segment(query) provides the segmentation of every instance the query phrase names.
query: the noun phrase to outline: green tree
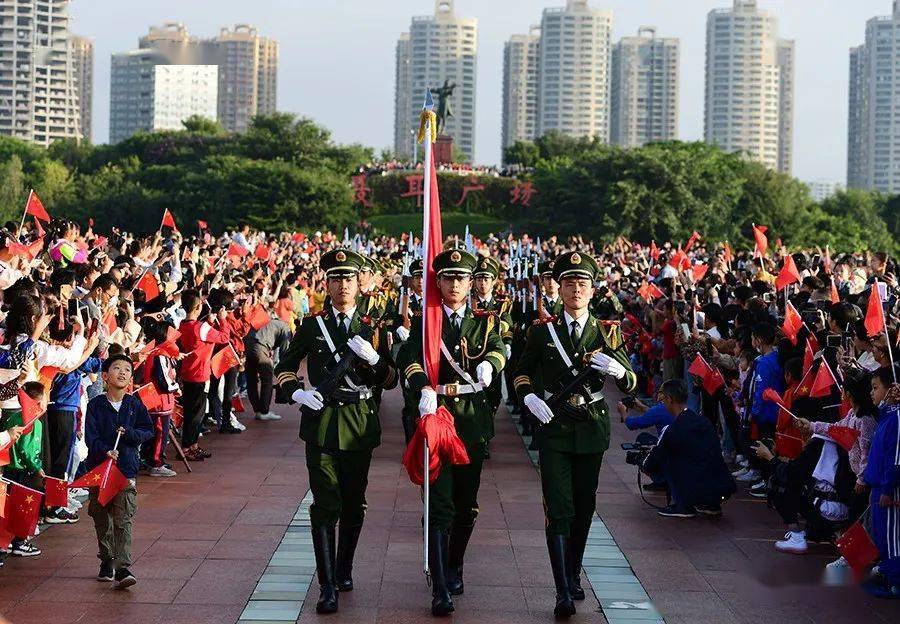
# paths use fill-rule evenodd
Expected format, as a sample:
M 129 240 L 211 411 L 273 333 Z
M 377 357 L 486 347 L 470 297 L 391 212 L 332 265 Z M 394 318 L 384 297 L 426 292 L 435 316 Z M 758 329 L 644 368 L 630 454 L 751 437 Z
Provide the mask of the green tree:
M 23 212 L 25 199 L 24 174 L 22 161 L 18 154 L 13 153 L 5 162 L 0 163 L 0 221 L 5 222 L 11 220 L 19 221 Z

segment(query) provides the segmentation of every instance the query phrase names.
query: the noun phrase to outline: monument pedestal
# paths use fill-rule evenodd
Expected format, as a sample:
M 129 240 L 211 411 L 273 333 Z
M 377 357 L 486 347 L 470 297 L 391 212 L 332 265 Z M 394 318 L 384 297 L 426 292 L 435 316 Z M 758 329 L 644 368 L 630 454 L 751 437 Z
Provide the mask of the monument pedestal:
M 449 164 L 453 162 L 453 137 L 441 134 L 443 135 L 438 137 L 433 147 L 434 153 L 434 157 L 436 165 Z

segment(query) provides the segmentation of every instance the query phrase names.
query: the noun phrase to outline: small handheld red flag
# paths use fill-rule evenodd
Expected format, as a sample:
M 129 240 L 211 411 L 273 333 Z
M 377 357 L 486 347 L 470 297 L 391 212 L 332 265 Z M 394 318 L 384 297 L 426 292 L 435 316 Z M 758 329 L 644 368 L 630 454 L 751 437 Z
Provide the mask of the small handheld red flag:
M 254 255 L 258 260 L 264 261 L 268 260 L 270 256 L 270 248 L 264 244 L 260 244 L 255 247 Z
M 234 367 L 239 365 L 240 361 L 233 347 L 229 344 L 212 357 L 211 364 L 212 375 L 217 378 L 221 378 L 227 371 Z
M 37 234 L 39 238 L 42 238 L 47 234 L 41 224 L 40 219 L 34 218 L 35 229 Z
M 878 281 L 873 283 L 870 289 L 870 293 L 865 315 L 864 325 L 870 338 L 885 332 L 885 321 Z
M 763 400 L 776 403 L 780 408 L 787 410 L 787 408 L 783 398 L 777 391 L 772 388 L 767 388 L 763 391 L 762 396 Z
M 801 278 L 795 262 L 792 256 L 788 255 L 785 257 L 783 265 L 777 278 L 775 283 L 777 291 L 785 288 L 789 285 L 801 281 Z
M 163 227 L 168 227 L 174 230 L 178 230 L 173 216 L 168 208 L 164 209 L 164 213 L 161 224 L 160 229 Z
M 158 282 L 155 276 L 151 272 L 146 272 L 140 279 L 137 284 L 137 288 L 145 293 L 145 301 L 150 302 L 157 298 L 160 294 L 160 290 Z
M 816 398 L 827 397 L 831 392 L 831 390 L 837 383 L 829 365 L 824 359 L 822 359 L 810 390 L 809 397 Z
M 45 507 L 68 507 L 68 487 L 66 481 L 48 476 L 45 479 Z
M 19 388 L 18 393 L 18 397 L 21 408 L 23 425 L 25 429 L 24 433 L 28 433 L 32 430 L 33 424 L 45 411 L 41 406 L 39 402 L 34 400 L 25 392 L 23 388 Z
M 698 232 L 694 231 L 685 245 L 684 249 L 685 253 L 689 252 L 693 245 L 701 239 L 701 235 Z
M 264 306 L 258 304 L 253 307 L 247 320 L 253 328 L 255 330 L 259 330 L 270 322 L 270 317 Z
M 812 348 L 811 340 L 807 340 L 805 346 L 803 362 L 803 371 L 804 375 L 810 371 L 813 365 L 815 357 L 815 354 Z
M 238 393 L 232 397 L 231 401 L 232 409 L 236 412 L 244 412 L 245 408 L 241 397 Z
M 42 496 L 40 492 L 16 483 L 11 483 L 6 497 L 5 512 L 5 531 L 17 537 L 24 539 L 34 535 L 39 519 Z
M 208 229 L 208 225 L 206 221 L 202 220 L 198 220 L 198 227 L 201 231 L 206 230 Z
M 704 379 L 709 375 L 712 369 L 703 357 L 699 353 L 687 370 L 691 374 Z
M 135 393 L 148 411 L 152 411 L 156 410 L 162 406 L 162 399 L 153 382 L 151 382 L 139 387 Z
M 835 541 L 835 545 L 853 570 L 857 578 L 861 578 L 864 574 L 880 557 L 879 551 L 864 527 L 862 519 L 856 522 Z
M 755 241 L 755 251 L 760 257 L 764 257 L 768 248 L 768 241 L 765 233 L 768 229 L 764 226 L 756 226 L 754 223 L 753 228 L 753 233 Z
M 833 425 L 828 428 L 827 435 L 845 450 L 849 452 L 859 437 L 860 431 L 850 427 Z
M 650 252 L 651 258 L 655 261 L 660 257 L 660 251 L 655 242 L 655 240 L 652 240 L 650 246 Z
M 246 257 L 250 253 L 247 249 L 240 245 L 232 241 L 226 253 L 227 256 L 242 258 Z
M 102 506 L 106 506 L 117 494 L 129 485 L 129 481 L 118 468 L 112 458 L 108 458 L 92 470 L 69 484 L 69 488 L 84 488 L 99 487 L 98 500 Z
M 36 192 L 32 190 L 29 195 L 26 205 L 25 214 L 34 216 L 37 219 L 50 223 L 51 219 Z
M 693 281 L 697 282 L 701 281 L 705 276 L 708 271 L 709 267 L 706 263 L 692 266 L 692 271 Z
M 784 322 L 782 326 L 782 330 L 785 336 L 795 345 L 797 344 L 797 337 L 799 332 L 803 326 L 802 318 L 793 305 L 789 301 L 786 306 L 785 317 Z

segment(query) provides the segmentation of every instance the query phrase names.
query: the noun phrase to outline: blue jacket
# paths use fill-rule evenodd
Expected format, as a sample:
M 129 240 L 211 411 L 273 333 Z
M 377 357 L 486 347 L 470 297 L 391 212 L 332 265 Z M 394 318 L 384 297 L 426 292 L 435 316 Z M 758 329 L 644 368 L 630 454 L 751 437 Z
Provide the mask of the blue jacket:
M 718 434 L 709 420 L 686 408 L 663 432 L 658 443 L 650 452 L 644 462 L 643 469 L 646 473 L 665 477 L 676 503 L 691 506 L 699 504 L 708 505 L 715 504 L 734 493 L 737 488 L 724 461 Z
M 95 357 L 89 357 L 78 370 L 67 373 L 60 373 L 54 378 L 50 393 L 51 411 L 74 411 L 78 409 L 80 402 L 81 381 L 84 374 L 100 373 L 102 361 Z
M 757 423 L 776 424 L 779 411 L 779 407 L 775 402 L 763 400 L 762 395 L 765 390 L 771 388 L 780 394 L 784 393 L 784 374 L 778 358 L 778 352 L 776 348 L 768 354 L 760 356 L 756 359 L 750 394 L 752 401 L 750 411 L 751 419 Z
M 122 427 L 126 428 L 117 448 L 119 454 L 117 465 L 125 477 L 133 479 L 137 476 L 140 464 L 139 448 L 140 444 L 154 437 L 154 428 L 146 409 L 138 397 L 126 393 L 118 412 L 113 408 L 105 393 L 89 400 L 85 422 L 85 441 L 89 451 L 85 466 L 86 470 L 91 470 L 106 460 L 108 451 L 112 450 L 117 436 L 117 428 Z
M 625 422 L 626 427 L 630 430 L 637 430 L 652 427 L 656 427 L 657 435 L 661 434 L 663 428 L 669 425 L 674 421 L 674 417 L 665 407 L 661 402 L 649 408 L 644 414 L 635 415 L 626 417 Z

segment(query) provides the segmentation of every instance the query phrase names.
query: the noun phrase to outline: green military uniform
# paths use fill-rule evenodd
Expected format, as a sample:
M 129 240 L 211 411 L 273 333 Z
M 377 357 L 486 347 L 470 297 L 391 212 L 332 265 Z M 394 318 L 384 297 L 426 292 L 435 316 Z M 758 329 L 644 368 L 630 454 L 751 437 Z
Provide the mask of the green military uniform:
M 354 336 L 362 336 L 377 351 L 379 358 L 374 365 L 361 361 L 342 379 L 334 395 L 322 397 L 323 407 L 319 410 L 303 407 L 299 435 L 306 443 L 306 460 L 313 499 L 310 515 L 317 566 L 322 594 L 317 608 L 321 613 L 337 610 L 337 589 L 352 590 L 351 572 L 353 556 L 362 526 L 366 508 L 365 494 L 372 452 L 381 442 L 381 428 L 372 391 L 373 387 L 395 387 L 398 373 L 393 365 L 383 331 L 371 325 L 358 308 L 347 314 L 336 311 L 329 303 L 322 312 L 304 319 L 275 370 L 281 395 L 290 396 L 304 387 L 297 375 L 302 360 L 306 359 L 310 385 L 319 389 L 328 377 L 328 367 L 351 353 L 344 347 Z M 356 275 L 363 258 L 348 250 L 338 249 L 324 254 L 319 264 L 328 277 Z M 340 522 L 340 542 L 335 556 L 335 524 Z
M 603 455 L 609 446 L 610 436 L 609 407 L 602 393 L 606 376 L 595 370 L 577 390 L 564 398 L 567 404 L 553 409 L 553 419 L 539 427 L 535 435 L 540 459 L 542 487 L 547 525 L 546 531 L 557 589 L 557 609 L 566 612 L 573 596 L 583 598 L 579 577 L 586 539 L 595 510 L 598 477 Z M 603 322 L 586 312 L 573 340 L 571 326 L 574 320 L 565 312 L 554 319 L 533 326 L 529 333 L 525 349 L 518 363 L 515 384 L 519 396 L 525 398 L 532 393 L 543 400 L 567 386 L 574 377 L 567 364 L 567 358 L 578 372 L 584 370 L 593 354 L 602 352 L 620 364 L 625 374 L 616 382 L 622 392 L 630 392 L 636 387 L 636 377 L 631 369 L 617 322 Z M 573 252 L 556 259 L 553 277 L 560 282 L 567 277 L 594 279 L 597 264 L 588 256 Z
M 404 403 L 401 414 L 405 438 L 407 444 L 414 434 L 419 414 L 418 406 L 419 392 L 411 389 L 406 380 L 405 376 L 401 376 L 400 384 L 402 388 Z M 418 327 L 417 331 L 421 331 L 422 299 L 420 294 L 410 292 L 408 307 L 408 312 L 412 327 Z M 423 266 L 421 258 L 410 263 L 410 276 L 420 278 L 423 274 Z M 404 319 L 398 304 L 394 325 L 396 329 L 404 325 Z
M 506 364 L 505 348 L 499 331 L 495 329 L 496 319 L 489 315 L 477 316 L 467 305 L 450 316 L 443 319 L 442 340 L 454 362 L 443 356 L 440 361 L 438 387 L 434 388 L 439 406 L 444 406 L 454 417 L 456 431 L 466 448 L 471 462 L 467 465 L 442 466 L 439 477 L 430 485 L 429 558 L 433 584 L 432 612 L 436 615 L 447 614 L 453 610 L 451 595 L 463 592 L 462 571 L 464 554 L 478 514 L 477 496 L 486 446 L 493 434 L 493 412 L 489 399 L 477 379 L 476 367 L 488 361 L 495 379 Z M 424 369 L 421 322 L 413 325 L 408 343 L 399 352 L 398 363 L 410 389 L 417 394 L 430 383 Z M 453 249 L 443 252 L 434 258 L 433 267 L 439 276 L 471 275 L 476 262 L 475 257 L 465 251 Z M 454 368 L 454 363 L 466 374 L 461 376 Z

